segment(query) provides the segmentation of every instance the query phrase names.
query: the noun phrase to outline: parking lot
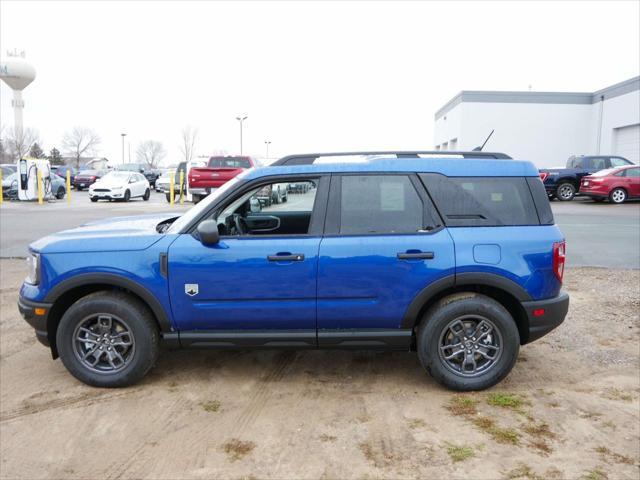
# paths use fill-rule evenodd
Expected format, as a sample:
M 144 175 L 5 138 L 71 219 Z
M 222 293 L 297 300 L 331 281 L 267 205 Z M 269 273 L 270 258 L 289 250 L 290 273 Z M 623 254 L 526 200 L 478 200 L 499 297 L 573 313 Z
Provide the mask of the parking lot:
M 329 351 L 164 351 L 151 375 L 136 386 L 121 390 L 94 389 L 78 382 L 40 345 L 17 311 L 15 298 L 25 272 L 22 259 L 27 243 L 43 235 L 104 217 L 184 210 L 190 205 L 168 205 L 163 195 L 153 193 L 149 202 L 91 204 L 85 192 L 73 192 L 70 206 L 65 201 L 47 205 L 4 203 L 0 209 L 1 234 L 0 401 L 0 431 L 10 442 L 2 442 L 1 478 L 134 478 L 221 477 L 302 478 L 577 478 L 601 472 L 611 479 L 638 479 L 640 435 L 640 352 L 639 255 L 640 204 L 616 206 L 589 202 L 552 203 L 556 219 L 568 239 L 569 263 L 565 285 L 572 298 L 569 316 L 560 328 L 542 340 L 522 348 L 516 367 L 505 381 L 485 393 L 457 395 L 442 388 L 423 372 L 415 354 Z M 309 203 L 306 195 L 291 195 L 287 203 L 272 208 Z

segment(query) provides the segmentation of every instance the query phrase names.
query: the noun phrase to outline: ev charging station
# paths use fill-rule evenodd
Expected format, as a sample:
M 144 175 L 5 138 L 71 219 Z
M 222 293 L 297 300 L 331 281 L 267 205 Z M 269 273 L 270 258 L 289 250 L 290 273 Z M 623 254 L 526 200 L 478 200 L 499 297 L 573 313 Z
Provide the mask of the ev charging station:
M 43 198 L 49 198 L 53 196 L 51 189 L 51 176 L 52 174 L 49 160 L 44 159 L 22 158 L 17 163 L 17 169 L 19 174 L 18 181 L 18 199 L 21 201 L 31 201 L 38 200 L 38 182 L 40 177 Z

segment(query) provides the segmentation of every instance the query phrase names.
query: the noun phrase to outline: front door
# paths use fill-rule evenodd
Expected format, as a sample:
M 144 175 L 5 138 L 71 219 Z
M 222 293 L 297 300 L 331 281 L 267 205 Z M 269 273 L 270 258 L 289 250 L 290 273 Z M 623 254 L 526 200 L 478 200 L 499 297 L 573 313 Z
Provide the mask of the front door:
M 326 187 L 318 178 L 302 179 L 311 187 L 303 194 L 290 194 L 286 203 L 262 206 L 258 199 L 258 191 L 265 187 L 264 183 L 244 188 L 209 217 L 217 220 L 221 238 L 216 246 L 204 246 L 193 234 L 182 234 L 171 246 L 168 253 L 170 294 L 174 320 L 181 333 L 181 342 L 195 338 L 204 343 L 221 346 L 262 345 L 268 346 L 287 345 L 316 345 L 316 286 L 318 253 L 321 236 L 321 223 L 316 218 L 324 218 L 324 207 L 317 192 Z
M 372 346 L 407 348 L 411 339 L 411 328 L 403 325 L 403 318 L 410 304 L 420 291 L 436 281 L 445 277 L 453 278 L 455 267 L 453 241 L 447 230 L 442 227 L 439 218 L 418 178 L 413 175 L 362 175 L 332 175 L 330 200 L 327 213 L 326 232 L 320 247 L 318 279 L 318 341 L 321 346 Z

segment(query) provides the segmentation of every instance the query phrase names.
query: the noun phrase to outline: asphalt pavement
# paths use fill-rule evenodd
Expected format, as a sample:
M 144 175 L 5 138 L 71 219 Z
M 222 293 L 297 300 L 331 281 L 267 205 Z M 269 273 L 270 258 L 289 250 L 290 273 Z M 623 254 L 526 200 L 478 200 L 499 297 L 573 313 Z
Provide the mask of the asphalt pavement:
M 595 266 L 619 268 L 640 268 L 640 202 L 631 202 L 621 205 L 605 203 L 598 204 L 586 199 L 578 198 L 571 202 L 551 202 L 556 221 L 567 238 L 568 267 Z M 73 192 L 70 205 L 65 200 L 39 205 L 35 203 L 5 201 L 0 207 L 0 258 L 24 257 L 29 243 L 48 234 L 77 226 L 90 221 L 116 216 L 139 215 L 174 211 L 178 214 L 192 206 L 188 202 L 171 206 L 167 203 L 164 195 L 153 192 L 149 201 L 134 199 L 128 203 L 116 202 L 90 202 L 87 192 Z

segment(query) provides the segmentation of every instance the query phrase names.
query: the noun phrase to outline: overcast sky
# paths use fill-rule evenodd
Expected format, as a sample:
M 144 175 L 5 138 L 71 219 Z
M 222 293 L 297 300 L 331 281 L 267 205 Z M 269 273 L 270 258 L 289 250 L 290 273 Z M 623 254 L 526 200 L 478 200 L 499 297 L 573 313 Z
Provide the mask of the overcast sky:
M 39 130 L 45 150 L 60 145 L 63 132 L 76 125 L 94 128 L 102 137 L 100 154 L 119 164 L 121 156 L 120 132 L 127 132 L 133 161 L 136 144 L 145 139 L 161 140 L 168 152 L 166 163 L 178 162 L 180 129 L 189 124 L 199 127 L 198 154 L 208 154 L 215 150 L 239 151 L 238 114 L 248 114 L 244 132 L 245 153 L 264 156 L 266 139 L 272 140 L 270 156 L 313 151 L 433 148 L 433 113 L 461 90 L 527 90 L 530 84 L 535 91 L 594 91 L 640 74 L 640 2 L 449 2 L 317 2 L 105 2 L 21 2 L 4 0 L 0 1 L 0 51 L 24 49 L 38 76 L 25 91 L 25 124 Z M 0 123 L 12 125 L 11 91 L 3 84 L 0 88 Z

